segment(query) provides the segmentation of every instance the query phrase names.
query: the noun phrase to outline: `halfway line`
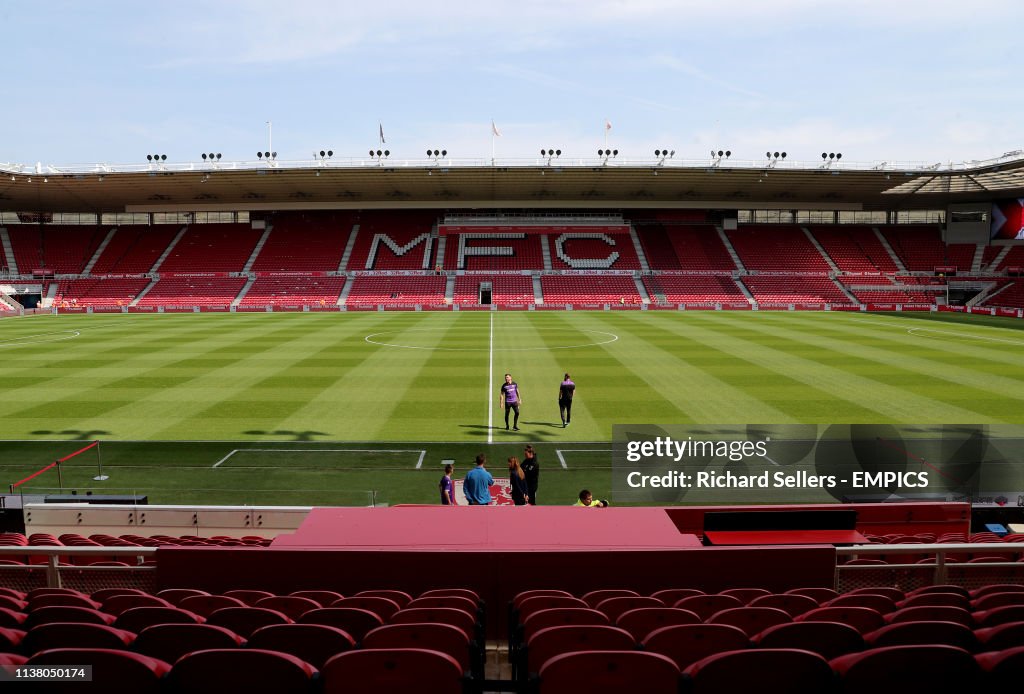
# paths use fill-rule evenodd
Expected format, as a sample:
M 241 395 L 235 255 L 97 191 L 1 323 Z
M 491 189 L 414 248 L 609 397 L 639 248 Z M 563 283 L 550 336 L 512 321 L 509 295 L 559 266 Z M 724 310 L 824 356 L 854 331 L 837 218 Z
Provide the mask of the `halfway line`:
M 488 411 L 488 444 L 493 443 L 493 431 L 492 427 L 493 417 L 493 400 L 492 396 L 493 380 L 493 313 L 489 313 L 489 359 L 488 368 L 489 372 L 487 393 Z

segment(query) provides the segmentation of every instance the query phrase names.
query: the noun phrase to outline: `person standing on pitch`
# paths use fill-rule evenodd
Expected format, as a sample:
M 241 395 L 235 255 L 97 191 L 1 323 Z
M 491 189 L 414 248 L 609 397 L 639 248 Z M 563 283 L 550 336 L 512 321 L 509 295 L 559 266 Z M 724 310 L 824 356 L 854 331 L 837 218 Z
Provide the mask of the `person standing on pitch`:
M 525 475 L 525 479 L 527 487 L 527 500 L 529 505 L 536 505 L 536 498 L 539 481 L 539 464 L 534 447 L 529 444 L 525 446 L 524 454 L 524 458 L 520 465 Z
M 490 505 L 492 498 L 490 492 L 490 487 L 494 482 L 492 475 L 486 469 L 486 456 L 482 453 L 476 456 L 474 469 L 470 470 L 465 477 L 463 485 L 463 491 L 469 505 Z
M 569 374 L 565 373 L 563 382 L 560 385 L 558 399 L 561 420 L 564 428 L 571 422 L 571 411 L 573 398 L 576 387 Z
M 504 412 L 504 419 L 507 431 L 509 428 L 509 414 L 510 410 L 514 410 L 515 414 L 513 425 L 513 429 L 517 431 L 519 430 L 518 424 L 520 412 L 521 396 L 518 390 L 518 384 L 512 378 L 511 374 L 505 373 L 505 383 L 500 387 L 499 403 Z

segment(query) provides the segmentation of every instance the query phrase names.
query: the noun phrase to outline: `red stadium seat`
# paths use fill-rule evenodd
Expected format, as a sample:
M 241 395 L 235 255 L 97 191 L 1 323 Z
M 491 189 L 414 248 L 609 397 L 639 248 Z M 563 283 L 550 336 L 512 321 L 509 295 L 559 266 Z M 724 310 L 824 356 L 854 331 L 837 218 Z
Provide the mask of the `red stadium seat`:
M 931 592 L 914 595 L 896 603 L 896 607 L 900 609 L 910 607 L 933 606 L 941 606 L 958 607 L 966 609 L 970 607 L 970 602 L 966 595 L 958 593 L 951 593 Z
M 31 612 L 25 622 L 25 627 L 30 630 L 38 625 L 56 622 L 74 622 L 109 625 L 114 624 L 116 618 L 112 615 L 98 610 L 84 607 L 64 606 L 55 606 L 51 607 L 42 607 Z
M 543 665 L 555 656 L 573 652 L 610 651 L 625 651 L 635 649 L 636 642 L 632 635 L 624 630 L 610 626 L 572 625 L 545 628 L 535 633 L 530 637 L 525 646 L 526 664 L 530 673 L 538 673 Z
M 313 609 L 301 616 L 297 623 L 306 624 L 319 624 L 336 627 L 348 633 L 358 644 L 370 630 L 383 625 L 383 620 L 376 614 L 367 610 L 355 608 L 332 608 Z
M 142 594 L 127 594 L 114 596 L 108 599 L 103 606 L 103 610 L 116 616 L 121 614 L 129 609 L 141 607 L 175 607 L 170 602 L 152 595 Z
M 975 630 L 975 635 L 979 642 L 979 651 L 997 651 L 1024 645 L 1024 621 L 1006 623 L 995 626 Z
M 27 614 L 22 612 L 6 608 L 0 607 L 0 628 L 10 628 L 21 629 L 27 618 Z
M 610 625 L 610 621 L 605 614 L 591 608 L 554 608 L 538 611 L 530 615 L 522 625 L 522 634 L 524 640 L 541 629 L 554 626 L 591 624 L 596 625 Z
M 784 592 L 790 594 L 803 595 L 811 598 L 817 601 L 819 605 L 837 597 L 839 594 L 834 589 L 823 587 L 807 587 L 791 589 Z
M 667 606 L 671 606 L 675 604 L 680 600 L 687 597 L 691 597 L 697 595 L 705 595 L 704 591 L 698 589 L 688 588 L 670 588 L 657 591 L 650 596 L 662 601 Z
M 962 649 L 944 645 L 928 645 L 924 646 L 897 646 L 877 648 L 838 657 L 829 662 L 833 669 L 840 677 L 841 692 L 852 694 L 885 694 L 889 692 L 928 692 L 932 694 L 958 694 L 976 690 L 979 681 L 980 669 L 974 658 Z
M 1024 585 L 1020 584 L 990 584 L 970 591 L 970 598 L 976 599 L 992 593 L 1024 593 Z
M 771 591 L 761 588 L 734 588 L 720 591 L 720 595 L 728 595 L 739 599 L 744 605 L 748 605 L 754 600 L 761 597 L 772 595 Z
M 254 606 L 260 600 L 269 597 L 273 597 L 273 593 L 261 590 L 245 589 L 238 589 L 223 592 L 224 596 L 236 598 L 249 606 Z
M 24 630 L 10 628 L 0 627 L 0 653 L 7 652 L 15 652 L 21 650 L 21 646 L 26 634 Z
M 184 623 L 203 623 L 205 618 L 182 608 L 166 607 L 138 607 L 127 610 L 117 617 L 114 626 L 137 634 L 145 628 L 159 624 Z
M 33 611 L 40 608 L 58 606 L 70 606 L 87 608 L 97 610 L 102 608 L 101 603 L 80 595 L 62 594 L 44 594 L 35 596 L 28 602 L 28 611 Z M 114 614 L 108 610 L 104 609 L 107 613 Z
M 833 674 L 828 662 L 818 654 L 802 650 L 763 648 L 725 652 L 709 656 L 684 669 L 683 678 L 692 694 L 716 694 L 723 692 L 755 691 L 759 694 L 790 694 L 797 691 L 803 694 L 830 694 L 833 681 Z
M 985 674 L 985 683 L 987 691 L 1010 691 L 1019 687 L 1024 679 L 1024 645 L 997 652 L 990 652 L 977 655 L 976 659 Z
M 736 608 L 730 608 L 716 613 L 705 621 L 710 624 L 725 624 L 739 628 L 750 637 L 775 625 L 791 622 L 792 618 L 789 614 L 777 608 L 744 606 Z
M 667 657 L 655 653 L 628 651 L 615 651 L 578 652 L 559 655 L 544 663 L 540 671 L 540 694 L 575 694 L 580 691 L 589 694 L 609 694 L 633 691 L 649 694 L 674 694 L 678 691 L 679 671 L 675 664 Z
M 320 609 L 320 604 L 311 599 L 302 597 L 292 596 L 273 596 L 261 600 L 256 603 L 256 607 L 265 608 L 278 611 L 286 615 L 295 622 L 301 615 L 313 609 Z
M 978 641 L 973 631 L 962 623 L 947 621 L 909 621 L 889 624 L 865 635 L 864 640 L 869 648 L 892 646 L 940 644 L 954 646 L 972 653 L 978 651 Z
M 479 609 L 478 603 L 464 596 L 428 596 L 417 598 L 410 602 L 404 609 L 429 608 L 445 608 L 460 609 L 475 617 L 477 616 Z
M 894 603 L 904 599 L 905 595 L 903 591 L 897 588 L 886 586 L 873 586 L 869 587 L 864 587 L 853 590 L 844 595 L 864 595 L 864 594 L 885 596 L 894 602 Z
M 300 590 L 288 594 L 295 597 L 303 597 L 313 600 L 318 603 L 320 607 L 328 607 L 331 603 L 344 597 L 342 594 L 334 591 L 320 590 Z
M 858 594 L 845 594 L 833 599 L 823 604 L 822 607 L 860 607 L 869 608 L 881 614 L 885 614 L 894 611 L 896 608 L 894 599 L 883 595 L 867 593 L 862 593 Z
M 328 660 L 322 671 L 323 694 L 381 694 L 385 692 L 415 692 L 419 694 L 463 694 L 463 676 L 458 662 L 447 654 L 432 650 L 420 649 L 361 649 L 340 654 Z
M 570 593 L 564 590 L 550 589 L 536 589 L 519 592 L 514 597 L 512 603 L 514 609 L 518 610 L 522 602 L 532 597 L 550 596 L 557 597 L 575 597 Z
M 242 637 L 247 638 L 258 628 L 273 624 L 289 624 L 294 622 L 287 615 L 275 610 L 256 607 L 227 607 L 213 612 L 207 619 L 208 623 L 224 627 L 229 629 Z
M 1005 605 L 1007 606 L 998 607 L 973 613 L 975 623 L 979 627 L 991 627 L 1011 622 L 1024 621 L 1024 605 Z
M 379 616 L 383 622 L 389 621 L 393 615 L 401 609 L 400 605 L 392 599 L 388 598 L 373 596 L 351 596 L 353 597 L 342 598 L 330 604 L 329 607 L 362 609 L 373 613 Z
M 188 597 L 199 596 L 210 596 L 208 592 L 196 589 L 180 588 L 172 588 L 159 591 L 155 596 L 165 600 L 176 606 L 180 606 L 181 601 Z
M 606 614 L 613 623 L 622 613 L 630 610 L 645 607 L 654 608 L 661 607 L 665 607 L 664 603 L 656 598 L 640 596 L 620 596 L 606 599 L 600 602 L 595 609 Z
M 937 593 L 954 593 L 970 598 L 970 592 L 965 588 L 959 585 L 941 584 L 935 585 L 925 586 L 906 593 L 906 597 L 909 598 L 924 594 Z
M 860 633 L 850 625 L 836 622 L 816 621 L 792 622 L 771 627 L 753 637 L 753 641 L 760 648 L 775 648 L 798 649 L 814 652 L 828 660 L 845 654 L 862 650 L 864 646 L 864 640 Z
M 179 608 L 207 617 L 215 611 L 227 607 L 244 607 L 248 605 L 237 598 L 219 595 L 192 595 L 181 598 L 178 604 Z
M 533 613 L 538 611 L 556 608 L 592 608 L 588 603 L 576 597 L 555 595 L 542 595 L 540 596 L 531 596 L 521 601 L 518 607 L 518 614 L 520 624 L 524 623 L 527 618 Z
M 621 614 L 615 622 L 616 626 L 629 632 L 637 642 L 642 641 L 648 634 L 663 627 L 682 624 L 698 624 L 703 622 L 697 614 L 683 609 L 664 607 L 644 607 L 629 610 Z
M 175 694 L 223 694 L 227 692 L 268 693 L 287 692 L 291 694 L 306 694 L 314 691 L 314 679 L 318 672 L 313 666 L 292 655 L 275 651 L 252 649 L 213 649 L 190 652 L 177 661 L 168 677 L 168 690 Z
M 108 599 L 116 595 L 125 595 L 136 594 L 134 595 L 146 594 L 145 591 L 131 588 L 106 588 L 95 591 L 90 595 L 90 599 L 103 604 Z
M 120 650 L 130 650 L 137 635 L 131 632 L 101 624 L 62 622 L 54 622 L 36 626 L 27 632 L 23 645 L 24 652 L 31 653 L 57 648 L 100 648 Z
M 464 673 L 474 669 L 474 659 L 469 640 L 464 632 L 454 626 L 443 624 L 411 624 L 388 624 L 374 629 L 365 635 L 362 646 L 368 649 L 428 649 L 442 652 L 456 660 Z
M 749 637 L 739 628 L 727 625 L 695 624 L 669 626 L 651 632 L 642 642 L 644 650 L 661 654 L 669 658 L 682 670 L 709 655 L 748 648 L 751 644 Z
M 813 599 L 807 596 L 794 594 L 772 594 L 754 599 L 749 605 L 752 607 L 769 607 L 783 610 L 792 617 L 794 617 L 816 608 L 820 605 Z
M 173 664 L 185 654 L 198 650 L 240 648 L 246 643 L 243 638 L 226 628 L 209 624 L 183 623 L 170 623 L 151 626 L 144 629 L 139 633 L 133 645 L 135 651 Z
M 23 612 L 28 609 L 28 605 L 27 601 L 21 600 L 11 596 L 4 595 L 0 595 L 0 608 L 8 609 L 19 612 Z M 58 597 L 67 597 L 65 596 L 55 596 Z
M 865 607 L 820 607 L 809 611 L 795 618 L 795 621 L 818 621 L 837 622 L 850 625 L 862 634 L 870 632 L 883 626 L 885 621 L 882 615 L 876 611 Z
M 981 611 L 1009 605 L 1024 605 L 1024 592 L 1000 592 L 998 593 L 989 593 L 976 598 L 970 601 L 970 606 L 973 611 Z
M 963 608 L 943 606 L 920 606 L 904 608 L 885 615 L 886 622 L 892 624 L 905 622 L 938 621 L 955 622 L 970 627 L 974 625 L 973 617 L 970 612 Z
M 61 648 L 38 652 L 26 661 L 26 667 L 46 667 L 88 664 L 93 666 L 92 683 L 89 690 L 113 694 L 160 694 L 162 690 L 162 678 L 172 669 L 166 662 L 128 651 L 96 648 Z M 80 694 L 83 690 L 82 682 L 48 682 L 45 691 L 52 694 L 76 693 Z
M 595 609 L 600 602 L 611 597 L 638 597 L 639 595 L 636 591 L 625 589 L 600 589 L 591 591 L 583 595 L 582 599 L 590 607 Z
M 419 598 L 440 597 L 449 597 L 453 596 L 462 597 L 471 600 L 474 604 L 478 604 L 480 600 L 479 594 L 474 590 L 466 588 L 440 588 L 425 591 L 418 596 Z
M 250 636 L 246 647 L 288 653 L 320 669 L 332 656 L 355 649 L 356 643 L 352 636 L 338 628 L 319 624 L 277 624 L 259 628 Z
M 674 607 L 691 611 L 699 615 L 701 619 L 706 620 L 714 614 L 723 610 L 743 606 L 743 602 L 733 596 L 721 595 L 702 595 L 685 598 L 677 602 Z

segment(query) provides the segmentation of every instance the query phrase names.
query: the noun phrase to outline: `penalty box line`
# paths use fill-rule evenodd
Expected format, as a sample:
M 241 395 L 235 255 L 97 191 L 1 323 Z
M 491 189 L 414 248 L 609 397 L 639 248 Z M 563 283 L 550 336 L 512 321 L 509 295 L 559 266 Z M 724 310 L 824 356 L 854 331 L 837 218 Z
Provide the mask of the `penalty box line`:
M 563 452 L 573 453 L 574 452 L 612 452 L 613 449 L 556 449 L 555 453 L 563 469 L 568 469 L 566 461 L 563 455 Z
M 248 448 L 244 449 L 233 449 L 225 456 L 211 467 L 216 469 L 237 453 L 244 452 L 271 452 L 288 453 L 292 452 L 301 453 L 353 452 L 364 453 L 420 453 L 415 468 L 421 470 L 427 451 L 424 449 L 282 449 L 278 448 L 272 449 L 261 449 Z

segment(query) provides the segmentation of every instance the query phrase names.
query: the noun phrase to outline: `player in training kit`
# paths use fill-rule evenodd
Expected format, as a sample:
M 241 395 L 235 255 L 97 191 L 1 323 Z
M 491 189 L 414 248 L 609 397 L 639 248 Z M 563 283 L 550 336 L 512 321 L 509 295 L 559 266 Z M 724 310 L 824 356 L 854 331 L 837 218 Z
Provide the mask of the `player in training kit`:
M 515 414 L 513 425 L 513 429 L 517 431 L 519 430 L 518 424 L 520 412 L 521 398 L 518 388 L 518 384 L 514 382 L 511 375 L 507 373 L 505 375 L 505 383 L 501 386 L 499 399 L 500 405 L 504 411 L 504 419 L 507 431 L 509 428 L 509 414 L 510 410 L 514 410 Z
M 560 385 L 558 399 L 561 420 L 564 428 L 571 422 L 571 411 L 573 398 L 576 387 L 569 374 L 565 373 L 563 382 Z

